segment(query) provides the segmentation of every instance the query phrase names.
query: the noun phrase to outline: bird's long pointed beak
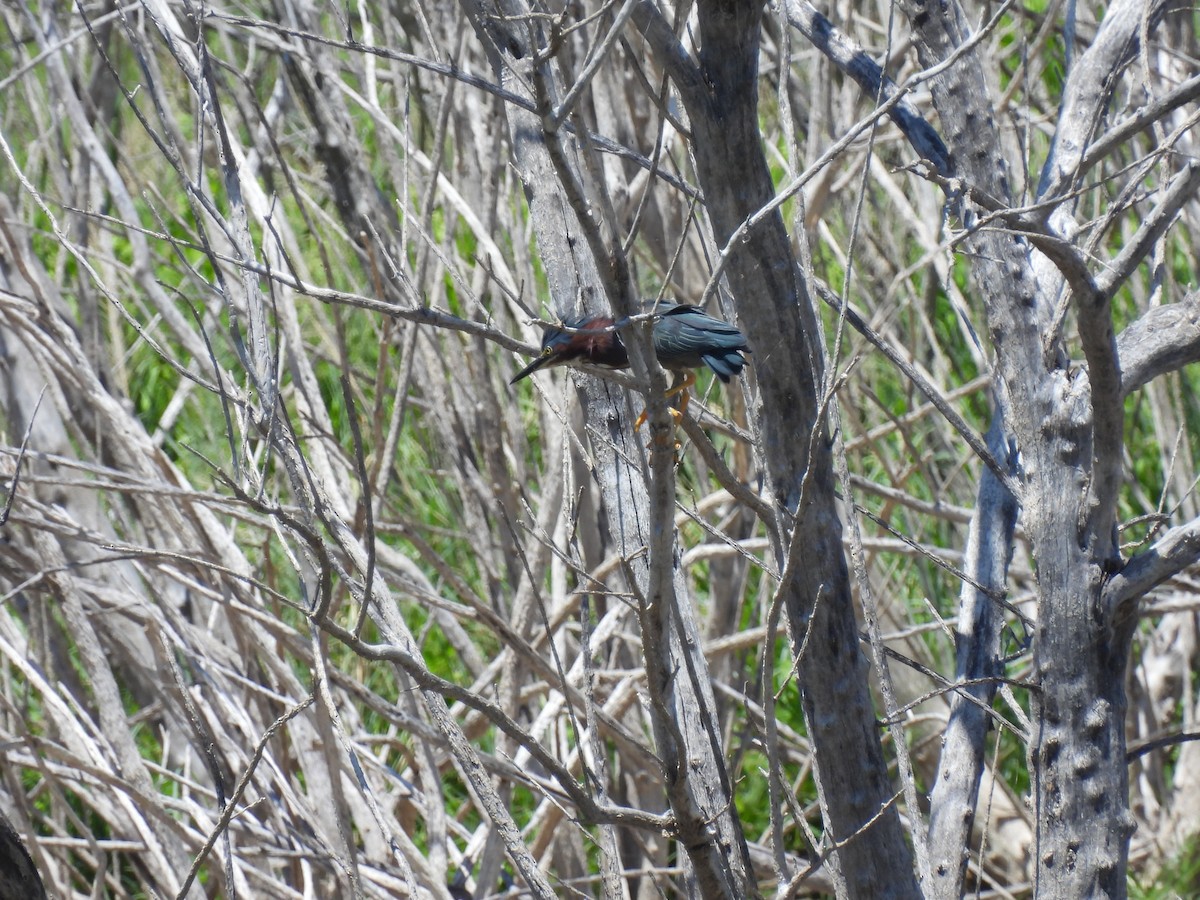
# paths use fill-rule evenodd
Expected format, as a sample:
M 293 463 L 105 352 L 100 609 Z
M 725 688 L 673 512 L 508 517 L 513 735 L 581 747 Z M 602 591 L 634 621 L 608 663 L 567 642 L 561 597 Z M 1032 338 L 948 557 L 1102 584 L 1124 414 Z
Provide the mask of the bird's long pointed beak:
M 510 385 L 516 383 L 534 372 L 550 363 L 554 358 L 552 353 L 544 352 L 518 372 L 510 381 Z

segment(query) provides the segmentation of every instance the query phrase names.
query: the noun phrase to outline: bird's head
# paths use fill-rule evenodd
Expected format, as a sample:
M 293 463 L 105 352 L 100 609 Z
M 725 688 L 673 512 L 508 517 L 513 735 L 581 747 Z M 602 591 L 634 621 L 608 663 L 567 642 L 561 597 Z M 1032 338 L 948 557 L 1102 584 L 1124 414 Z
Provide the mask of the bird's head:
M 564 323 L 564 328 L 547 328 L 543 335 L 541 353 L 510 380 L 512 385 L 538 370 L 580 362 L 613 368 L 622 368 L 628 365 L 627 354 L 615 330 L 611 328 L 614 320 L 604 317 L 589 317 Z

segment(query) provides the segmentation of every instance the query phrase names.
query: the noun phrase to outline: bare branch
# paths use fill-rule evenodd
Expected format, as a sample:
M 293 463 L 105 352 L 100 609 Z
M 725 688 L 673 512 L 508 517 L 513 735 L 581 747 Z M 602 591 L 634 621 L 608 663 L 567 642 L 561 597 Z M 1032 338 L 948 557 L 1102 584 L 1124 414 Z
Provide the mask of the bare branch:
M 1149 549 L 1135 556 L 1117 573 L 1108 580 L 1103 593 L 1104 609 L 1113 615 L 1126 616 L 1128 607 L 1156 586 L 1166 581 L 1200 560 L 1200 519 L 1194 519 L 1184 525 L 1171 529 Z
M 1177 371 L 1187 364 L 1200 361 L 1200 291 L 1193 290 L 1178 302 L 1150 309 L 1124 329 L 1117 337 L 1118 353 L 1122 381 L 1121 386 L 1122 396 L 1126 397 L 1156 378 L 1169 372 Z
M 840 69 L 852 77 L 872 102 L 892 100 L 901 90 L 868 55 L 806 0 L 785 0 L 784 6 L 789 23 L 795 27 Z M 936 130 L 925 120 L 914 106 L 901 93 L 901 99 L 887 113 L 905 135 L 920 158 L 929 161 L 939 173 L 949 176 L 952 168 L 948 152 Z
M 1181 170 L 1164 190 L 1161 200 L 1149 214 L 1143 218 L 1140 227 L 1130 240 L 1126 241 L 1119 255 L 1108 265 L 1097 279 L 1096 289 L 1104 296 L 1110 298 L 1121 287 L 1174 221 L 1184 204 L 1191 202 L 1200 189 L 1200 160 L 1190 159 L 1185 162 Z

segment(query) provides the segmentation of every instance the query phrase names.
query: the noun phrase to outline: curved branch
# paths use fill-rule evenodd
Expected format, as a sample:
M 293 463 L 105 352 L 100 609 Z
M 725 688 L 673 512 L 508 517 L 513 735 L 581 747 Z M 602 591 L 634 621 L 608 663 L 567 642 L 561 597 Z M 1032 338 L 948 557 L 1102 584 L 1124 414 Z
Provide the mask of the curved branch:
M 1134 135 L 1148 128 L 1176 109 L 1194 101 L 1200 96 L 1200 75 L 1196 75 L 1157 100 L 1143 107 L 1107 132 L 1086 150 L 1079 165 L 1081 173 L 1085 172 L 1114 150 L 1125 145 L 1126 141 Z
M 633 13 L 633 20 L 636 28 L 652 49 L 654 61 L 667 73 L 681 94 L 694 96 L 696 92 L 705 88 L 696 62 L 680 42 L 670 25 L 656 5 L 648 0 L 640 0 Z
M 1147 11 L 1142 0 L 1119 0 L 1107 10 L 1095 39 L 1071 71 L 1066 85 L 1054 141 L 1042 172 L 1037 195 L 1041 198 L 1053 195 L 1070 186 L 1083 170 L 1088 143 L 1109 101 L 1119 73 L 1134 58 L 1145 16 L 1153 28 L 1166 9 L 1165 0 L 1156 0 Z
M 888 101 L 903 91 L 865 51 L 839 30 L 807 0 L 785 0 L 784 7 L 789 23 L 798 30 L 837 67 L 851 77 L 874 102 Z M 889 117 L 900 129 L 921 158 L 932 163 L 938 172 L 944 175 L 952 174 L 949 152 L 935 128 L 923 118 L 916 108 L 904 98 L 889 110 Z
M 1071 298 L 1077 308 L 1078 331 L 1087 366 L 1093 415 L 1092 503 L 1089 515 L 1111 519 L 1115 514 L 1115 499 L 1121 483 L 1124 412 L 1121 402 L 1121 378 L 1112 325 L 1110 283 L 1093 278 L 1084 253 L 1054 231 L 1053 225 L 1041 223 L 1024 212 L 1007 208 L 1001 201 L 961 178 L 946 179 L 931 172 L 924 175 L 950 193 L 958 192 L 989 213 L 971 231 L 978 230 L 995 219 L 1020 233 L 1057 268 L 1069 287 Z M 1159 235 L 1173 219 L 1173 215 L 1154 215 L 1140 231 L 1133 245 L 1143 246 L 1142 233 Z M 1107 534 L 1111 523 L 1097 520 L 1091 523 L 1092 534 Z M 1160 207 L 1166 208 L 1180 192 L 1173 187 Z
M 1167 188 L 1160 203 L 1144 218 L 1136 233 L 1126 242 L 1122 251 L 1097 279 L 1097 288 L 1109 299 L 1122 285 L 1171 225 L 1182 208 L 1200 189 L 1200 161 L 1192 159 L 1186 163 Z
M 1117 339 L 1118 353 L 1121 376 L 1121 397 L 1125 397 L 1160 375 L 1177 370 L 1190 363 L 1200 361 L 1200 290 L 1193 290 L 1179 302 L 1151 309 L 1124 329 Z
M 1110 579 L 1102 595 L 1102 607 L 1107 615 L 1116 616 L 1124 605 L 1131 604 L 1150 590 L 1200 560 L 1200 517 L 1170 530 L 1148 550 L 1136 556 L 1117 574 Z

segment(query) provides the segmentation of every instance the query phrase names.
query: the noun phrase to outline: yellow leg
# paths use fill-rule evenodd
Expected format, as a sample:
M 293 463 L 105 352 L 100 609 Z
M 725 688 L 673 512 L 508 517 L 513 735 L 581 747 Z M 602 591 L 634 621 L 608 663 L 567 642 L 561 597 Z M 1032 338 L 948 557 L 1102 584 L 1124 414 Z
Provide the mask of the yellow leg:
M 678 409 L 672 408 L 669 411 L 677 427 L 687 410 L 690 396 L 687 389 L 695 384 L 696 377 L 694 372 L 686 371 L 683 378 L 669 388 L 664 394 L 664 398 L 669 398 L 676 395 L 681 395 Z M 635 431 L 640 429 L 647 419 L 647 411 L 643 410 L 635 422 Z
M 677 394 L 683 394 L 685 399 L 681 402 L 686 405 L 687 389 L 696 383 L 696 376 L 694 371 L 686 371 L 683 378 L 671 386 L 666 392 L 664 396 L 668 398 Z
M 677 422 L 682 419 L 687 410 L 690 397 L 690 393 L 685 386 L 680 388 L 680 397 L 678 410 L 672 409 L 672 413 L 678 413 Z
M 676 426 L 681 421 L 688 408 L 690 396 L 688 389 L 696 383 L 696 374 L 691 371 L 686 371 L 682 380 L 672 386 L 664 396 L 668 398 L 675 395 L 680 396 L 677 414 L 675 409 L 671 411 L 676 420 Z
M 683 416 L 682 410 L 671 407 L 668 410 L 677 427 Z M 643 410 L 635 421 L 635 431 L 640 429 L 645 423 L 647 419 L 647 414 L 648 410 Z M 686 401 L 683 406 L 686 408 Z

